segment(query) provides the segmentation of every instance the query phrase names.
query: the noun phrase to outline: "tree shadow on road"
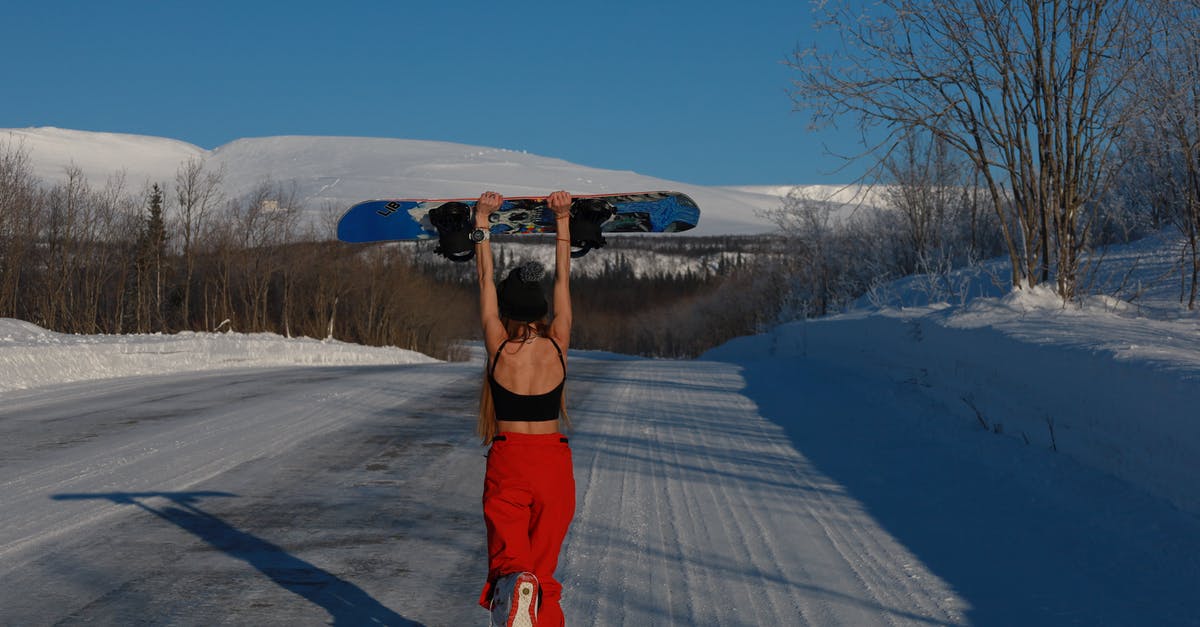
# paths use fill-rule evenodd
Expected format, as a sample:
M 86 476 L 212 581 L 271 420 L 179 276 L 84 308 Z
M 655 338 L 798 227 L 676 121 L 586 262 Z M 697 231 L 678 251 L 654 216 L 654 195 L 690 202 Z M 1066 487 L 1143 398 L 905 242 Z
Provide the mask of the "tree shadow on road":
M 332 618 L 331 625 L 383 625 L 407 627 L 420 627 L 421 623 L 407 619 L 384 606 L 357 586 L 291 554 L 285 549 L 237 528 L 219 518 L 200 509 L 198 502 L 207 498 L 233 498 L 235 494 L 212 491 L 188 492 L 126 492 L 52 495 L 51 499 L 59 501 L 107 500 L 119 505 L 135 506 L 191 533 L 215 548 L 250 565 L 281 587 L 326 610 Z M 146 501 L 163 499 L 170 503 L 159 506 L 151 505 Z

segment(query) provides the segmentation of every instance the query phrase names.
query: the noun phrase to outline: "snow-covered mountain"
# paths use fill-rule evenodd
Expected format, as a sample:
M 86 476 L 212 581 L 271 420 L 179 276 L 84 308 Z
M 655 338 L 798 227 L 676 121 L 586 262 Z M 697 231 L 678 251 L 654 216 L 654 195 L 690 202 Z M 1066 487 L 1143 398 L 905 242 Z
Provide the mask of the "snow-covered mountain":
M 293 189 L 306 211 L 319 212 L 329 206 L 344 207 L 364 199 L 400 197 L 471 197 L 489 189 L 508 195 L 532 195 L 563 188 L 576 194 L 670 189 L 689 193 L 702 207 L 703 217 L 695 235 L 753 234 L 771 231 L 775 226 L 760 213 L 778 207 L 792 186 L 728 187 L 701 186 L 657 178 L 632 172 L 594 168 L 523 152 L 445 142 L 359 137 L 291 136 L 240 139 L 210 150 L 176 140 L 157 137 L 48 128 L 0 129 L 0 146 L 20 147 L 28 153 L 36 176 L 48 182 L 62 181 L 68 168 L 76 165 L 92 186 L 102 187 L 115 173 L 123 172 L 127 185 L 136 187 L 153 182 L 170 186 L 181 163 L 201 158 L 211 170 L 223 170 L 226 197 L 243 196 L 267 180 Z

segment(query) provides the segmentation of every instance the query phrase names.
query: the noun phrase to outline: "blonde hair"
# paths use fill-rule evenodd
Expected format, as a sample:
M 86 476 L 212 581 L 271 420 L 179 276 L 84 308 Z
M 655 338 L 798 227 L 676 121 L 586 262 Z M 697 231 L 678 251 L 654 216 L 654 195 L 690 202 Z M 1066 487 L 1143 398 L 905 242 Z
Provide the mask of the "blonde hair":
M 498 432 L 498 421 L 495 414 L 494 404 L 488 379 L 488 375 L 493 355 L 486 355 L 484 363 L 484 374 L 481 388 L 479 410 L 476 430 L 484 446 L 489 445 Z M 528 338 L 530 324 L 537 334 L 545 336 L 548 328 L 545 320 L 529 323 L 503 319 L 510 341 L 522 341 Z M 564 391 L 560 401 L 560 408 L 558 422 L 559 430 L 564 432 L 570 430 L 571 422 L 566 409 L 566 394 L 564 385 Z

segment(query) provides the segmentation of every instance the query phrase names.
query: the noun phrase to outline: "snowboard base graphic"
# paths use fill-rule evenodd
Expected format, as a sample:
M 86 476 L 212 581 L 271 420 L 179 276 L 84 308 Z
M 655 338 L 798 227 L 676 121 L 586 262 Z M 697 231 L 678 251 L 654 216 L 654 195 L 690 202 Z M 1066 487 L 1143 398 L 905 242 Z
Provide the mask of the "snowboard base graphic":
M 667 191 L 617 194 L 586 194 L 573 197 L 572 225 L 579 212 L 581 218 L 599 225 L 600 233 L 672 233 L 685 231 L 697 226 L 700 211 L 696 203 L 685 194 Z M 460 203 L 472 213 L 476 199 L 396 199 L 366 201 L 354 205 L 340 218 L 337 230 L 338 240 L 357 243 L 430 239 L 445 235 L 447 229 L 444 219 L 439 228 L 436 211 L 431 221 L 430 212 L 449 203 Z M 496 234 L 554 233 L 556 229 L 553 213 L 548 207 L 544 196 L 507 197 L 502 206 L 491 217 L 490 233 Z M 587 207 L 586 211 L 576 212 L 576 206 Z

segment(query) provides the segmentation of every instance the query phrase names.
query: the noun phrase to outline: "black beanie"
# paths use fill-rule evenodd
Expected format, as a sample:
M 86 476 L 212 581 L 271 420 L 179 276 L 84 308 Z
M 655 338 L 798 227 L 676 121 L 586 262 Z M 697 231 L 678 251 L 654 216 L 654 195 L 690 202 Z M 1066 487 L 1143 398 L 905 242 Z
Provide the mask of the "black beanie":
M 498 298 L 501 317 L 522 322 L 531 322 L 543 319 L 548 314 L 548 305 L 540 284 L 540 281 L 545 274 L 544 266 L 536 261 L 529 261 L 509 272 L 508 276 L 500 283 L 498 290 Z

